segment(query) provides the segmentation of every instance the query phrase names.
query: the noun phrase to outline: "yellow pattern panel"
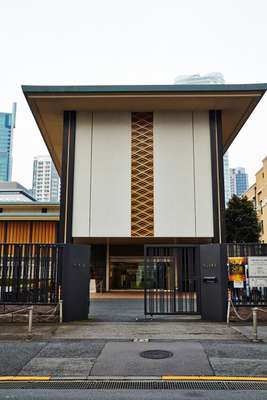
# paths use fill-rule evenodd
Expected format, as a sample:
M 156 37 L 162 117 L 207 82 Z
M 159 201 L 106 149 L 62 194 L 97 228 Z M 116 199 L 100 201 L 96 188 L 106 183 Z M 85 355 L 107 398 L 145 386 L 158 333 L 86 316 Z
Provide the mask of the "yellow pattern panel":
M 29 243 L 30 237 L 30 222 L 18 221 L 8 221 L 7 232 L 7 243 Z
M 6 230 L 5 226 L 6 222 L 2 221 L 0 223 L 0 243 L 4 243 L 5 239 L 5 228 Z
M 56 243 L 56 223 L 52 221 L 34 221 L 32 227 L 32 243 L 44 243 L 42 244 L 49 243 Z
M 131 155 L 131 237 L 154 237 L 154 202 L 153 167 L 153 112 L 133 112 L 132 117 Z
M 7 232 L 6 243 L 36 243 L 49 244 L 56 243 L 57 239 L 57 222 L 55 221 L 7 221 Z M 5 243 L 5 222 L 0 222 L 0 243 Z

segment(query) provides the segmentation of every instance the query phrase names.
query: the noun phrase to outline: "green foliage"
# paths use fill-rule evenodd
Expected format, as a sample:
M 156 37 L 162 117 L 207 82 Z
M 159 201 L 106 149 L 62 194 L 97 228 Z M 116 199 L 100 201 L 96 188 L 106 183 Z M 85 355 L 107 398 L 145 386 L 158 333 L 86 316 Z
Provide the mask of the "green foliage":
M 240 198 L 234 194 L 228 203 L 228 207 L 225 212 L 226 238 L 226 242 L 230 243 L 234 242 L 239 243 L 255 243 L 259 241 L 260 233 L 261 229 L 258 221 L 256 211 L 252 202 L 245 197 Z

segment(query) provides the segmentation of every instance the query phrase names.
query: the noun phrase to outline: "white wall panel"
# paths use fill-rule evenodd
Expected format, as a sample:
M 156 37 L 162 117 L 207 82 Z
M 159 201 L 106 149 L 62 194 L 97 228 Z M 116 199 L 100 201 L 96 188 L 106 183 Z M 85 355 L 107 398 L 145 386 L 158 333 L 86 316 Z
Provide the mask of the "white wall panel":
M 78 112 L 76 122 L 75 156 L 74 177 L 73 204 L 73 218 L 72 235 L 75 237 L 88 237 L 90 230 L 90 196 L 91 184 L 90 180 L 91 148 L 92 124 L 92 113 L 86 112 Z
M 131 157 L 131 116 L 130 112 L 94 112 L 93 117 L 92 161 L 91 210 L 91 227 L 90 236 L 97 237 L 129 237 L 131 230 Z
M 194 175 L 193 150 L 192 112 L 154 112 L 154 194 L 155 192 L 154 206 L 155 236 L 164 237 L 195 237 Z
M 213 237 L 213 215 L 212 192 L 211 160 L 210 147 L 210 138 L 209 117 L 208 112 L 194 112 L 193 116 L 194 138 L 195 178 L 195 194 L 196 216 L 196 237 Z

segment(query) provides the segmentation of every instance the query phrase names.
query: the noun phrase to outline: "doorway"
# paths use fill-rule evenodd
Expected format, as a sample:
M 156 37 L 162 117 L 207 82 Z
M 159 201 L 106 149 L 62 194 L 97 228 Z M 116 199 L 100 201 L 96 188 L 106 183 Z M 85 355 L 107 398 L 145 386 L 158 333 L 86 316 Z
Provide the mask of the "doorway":
M 135 291 L 143 291 L 144 287 L 144 259 L 135 257 L 110 257 L 109 274 L 109 286 L 110 290 Z

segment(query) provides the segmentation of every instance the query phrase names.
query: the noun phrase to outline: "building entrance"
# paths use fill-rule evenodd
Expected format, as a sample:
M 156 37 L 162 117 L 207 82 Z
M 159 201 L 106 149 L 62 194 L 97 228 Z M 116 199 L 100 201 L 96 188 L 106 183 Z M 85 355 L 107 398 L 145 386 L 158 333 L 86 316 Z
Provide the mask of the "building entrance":
M 144 290 L 144 258 L 127 257 L 129 258 L 119 257 L 110 259 L 109 278 L 109 286 L 110 290 Z

